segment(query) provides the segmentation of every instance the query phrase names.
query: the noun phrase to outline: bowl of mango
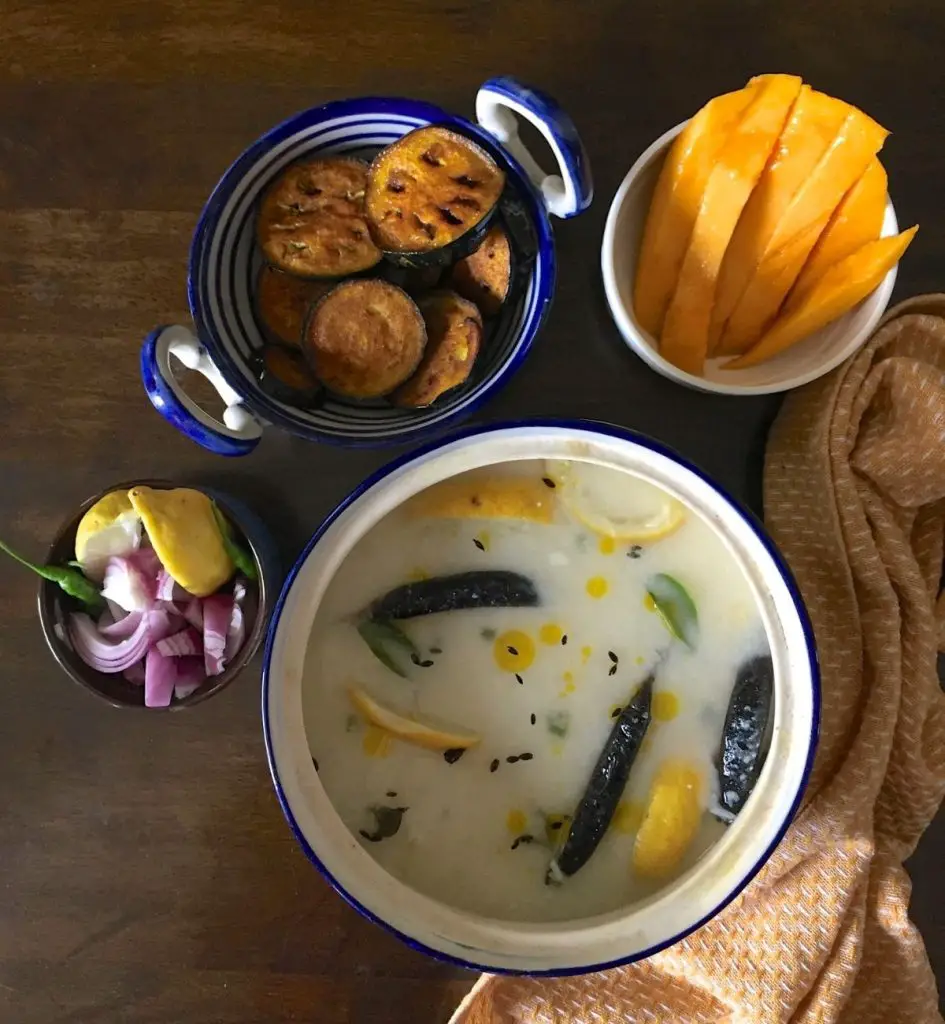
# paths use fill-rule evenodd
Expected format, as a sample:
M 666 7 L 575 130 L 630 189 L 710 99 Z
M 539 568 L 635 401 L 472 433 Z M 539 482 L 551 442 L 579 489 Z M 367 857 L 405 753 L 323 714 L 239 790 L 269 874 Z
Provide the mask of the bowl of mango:
M 832 370 L 864 344 L 882 317 L 894 287 L 897 266 L 918 228 L 900 232 L 880 154 L 889 132 L 859 108 L 814 89 L 795 75 L 772 74 L 753 77 L 744 88 L 711 99 L 689 120 L 668 131 L 643 153 L 622 182 L 609 211 L 602 248 L 602 269 L 608 305 L 625 341 L 652 369 L 698 390 L 735 394 L 764 394 L 795 388 Z

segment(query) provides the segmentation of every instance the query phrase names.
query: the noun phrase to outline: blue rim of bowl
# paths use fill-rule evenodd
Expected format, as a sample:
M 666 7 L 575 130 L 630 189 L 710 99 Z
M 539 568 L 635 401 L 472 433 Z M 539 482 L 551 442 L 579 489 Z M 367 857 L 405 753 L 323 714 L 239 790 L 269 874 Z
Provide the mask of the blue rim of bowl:
M 423 101 L 397 97 L 363 97 L 337 100 L 294 114 L 258 138 L 232 162 L 217 183 L 202 210 L 190 246 L 187 277 L 187 296 L 198 340 L 205 345 L 224 378 L 254 412 L 295 436 L 343 447 L 376 448 L 428 440 L 432 436 L 438 437 L 472 414 L 507 385 L 526 358 L 549 313 L 556 288 L 556 256 L 553 232 L 542 197 L 520 164 L 497 140 L 477 124 Z M 338 116 L 374 113 L 405 116 L 457 126 L 480 144 L 515 178 L 515 186 L 526 204 L 537 236 L 536 259 L 545 261 L 548 271 L 543 277 L 530 327 L 521 333 L 508 363 L 490 380 L 475 400 L 459 407 L 436 425 L 426 425 L 419 413 L 417 426 L 388 436 L 360 439 L 298 424 L 243 375 L 204 314 L 195 268 L 200 265 L 204 248 L 212 237 L 211 229 L 235 189 L 262 154 L 298 132 L 304 125 Z
M 291 569 L 271 615 L 264 651 L 262 678 L 262 722 L 267 761 L 279 804 L 301 849 L 324 878 L 350 906 L 412 948 L 438 960 L 480 972 L 513 976 L 564 977 L 606 970 L 648 958 L 686 938 L 724 910 L 757 875 L 783 839 L 799 808 L 808 783 L 819 739 L 821 679 L 813 628 L 794 576 L 758 517 L 693 463 L 660 442 L 629 429 L 607 423 L 583 419 L 542 418 L 510 421 L 465 429 L 395 459 L 364 480 L 322 522 Z M 314 547 L 339 516 L 373 486 L 411 462 L 455 441 L 523 427 L 586 430 L 640 445 L 671 460 L 693 473 L 730 504 L 760 541 L 780 573 L 792 599 L 805 638 L 812 684 L 812 721 L 810 743 L 799 786 L 786 817 L 773 838 L 749 872 L 716 907 L 690 927 L 640 953 L 592 965 L 530 971 L 471 962 L 430 947 L 375 915 L 339 884 L 306 840 L 289 806 L 276 769 L 271 737 L 268 706 L 270 668 L 274 642 L 285 603 L 297 576 Z

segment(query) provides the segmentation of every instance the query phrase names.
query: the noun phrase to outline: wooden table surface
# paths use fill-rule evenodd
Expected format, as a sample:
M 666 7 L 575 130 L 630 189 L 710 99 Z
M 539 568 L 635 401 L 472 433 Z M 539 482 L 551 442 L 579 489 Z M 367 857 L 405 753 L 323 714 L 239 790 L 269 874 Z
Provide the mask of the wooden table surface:
M 945 288 L 945 94 L 941 89 L 944 13 L 926 0 L 876 0 L 631 3 L 554 0 L 366 0 L 239 3 L 235 0 L 0 2 L 0 8 L 0 536 L 36 556 L 77 502 L 114 481 L 141 475 L 209 482 L 247 498 L 266 514 L 289 561 L 335 502 L 391 454 L 321 448 L 270 430 L 253 456 L 231 462 L 206 453 L 176 433 L 149 407 L 138 378 L 139 342 L 156 323 L 188 320 L 185 283 L 188 242 L 203 201 L 230 160 L 273 123 L 304 107 L 356 94 L 409 94 L 471 116 L 476 87 L 491 74 L 512 73 L 553 93 L 575 118 L 592 159 L 598 198 L 586 216 L 558 224 L 559 288 L 551 318 L 523 372 L 480 416 L 486 420 L 529 414 L 594 415 L 649 432 L 680 449 L 732 491 L 759 507 L 762 444 L 778 401 L 690 394 L 648 371 L 622 344 L 605 308 L 598 271 L 599 246 L 609 199 L 629 165 L 650 141 L 714 94 L 736 87 L 754 72 L 788 70 L 863 107 L 895 132 L 883 152 L 901 223 L 923 225 L 900 273 L 897 296 Z M 328 888 L 295 845 L 273 796 L 260 739 L 258 661 L 223 695 L 183 715 L 131 714 L 108 709 L 69 682 L 50 661 L 37 624 L 34 581 L 5 562 L 0 572 L 0 1018 L 5 1024 L 403 1022 L 444 1020 L 473 977 L 415 953 L 359 917 Z M 940 816 L 912 861 L 915 912 L 940 978 L 945 978 L 945 820 Z

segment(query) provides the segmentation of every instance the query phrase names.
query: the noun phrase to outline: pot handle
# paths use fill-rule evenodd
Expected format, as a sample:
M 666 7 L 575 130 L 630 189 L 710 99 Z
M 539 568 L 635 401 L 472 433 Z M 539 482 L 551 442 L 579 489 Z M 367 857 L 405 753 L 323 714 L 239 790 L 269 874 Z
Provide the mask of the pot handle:
M 588 156 L 573 121 L 552 98 L 510 76 L 501 76 L 487 81 L 479 89 L 476 99 L 476 117 L 481 126 L 496 138 L 521 165 L 542 196 L 549 213 L 562 218 L 571 218 L 585 211 L 593 200 L 593 184 Z M 519 138 L 518 129 L 513 113 L 525 119 L 540 131 L 555 155 L 561 175 L 546 175 Z
M 167 421 L 191 439 L 215 454 L 230 456 L 247 455 L 256 448 L 262 433 L 263 423 L 243 406 L 241 396 L 231 388 L 211 359 L 206 349 L 189 329 L 180 325 L 158 327 L 147 336 L 141 349 L 140 366 L 144 387 L 153 406 Z M 222 422 L 201 409 L 183 390 L 173 374 L 170 363 L 171 355 L 187 367 L 200 373 L 212 384 L 226 405 Z

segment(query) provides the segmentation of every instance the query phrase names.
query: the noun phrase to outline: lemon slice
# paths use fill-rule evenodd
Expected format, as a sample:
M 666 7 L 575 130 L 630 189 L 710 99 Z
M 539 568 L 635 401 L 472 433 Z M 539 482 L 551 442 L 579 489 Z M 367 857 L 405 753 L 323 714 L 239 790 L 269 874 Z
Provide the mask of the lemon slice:
M 141 521 L 125 491 L 115 491 L 106 495 L 97 502 L 84 514 L 77 528 L 75 542 L 75 558 L 87 576 L 100 581 L 103 577 L 105 566 L 109 558 L 128 555 L 140 544 Z
M 669 760 L 660 766 L 651 786 L 645 814 L 636 837 L 633 853 L 633 867 L 640 876 L 656 879 L 665 878 L 675 871 L 695 836 L 700 824 L 702 813 L 701 797 L 702 777 L 698 770 L 684 760 Z
M 411 714 L 383 705 L 358 686 L 349 686 L 348 693 L 351 703 L 366 721 L 385 730 L 397 738 L 414 745 L 434 750 L 468 749 L 478 744 L 481 738 L 476 734 L 450 725 L 436 723 L 429 719 L 422 720 Z
M 127 493 L 130 503 L 141 518 L 155 552 L 164 568 L 177 583 L 195 597 L 209 596 L 233 575 L 235 568 L 227 552 L 209 497 L 202 492 L 186 488 L 159 490 L 139 485 Z
M 417 495 L 409 504 L 410 514 L 415 517 L 454 518 L 505 518 L 527 520 L 539 523 L 551 523 L 554 513 L 554 492 L 538 478 L 506 475 L 493 476 L 471 473 L 433 486 Z
M 572 462 L 552 460 L 546 463 L 547 474 L 556 484 L 562 504 L 574 517 L 596 533 L 622 541 L 653 541 L 669 535 L 685 522 L 686 510 L 682 504 L 664 491 L 632 474 L 586 462 Z

